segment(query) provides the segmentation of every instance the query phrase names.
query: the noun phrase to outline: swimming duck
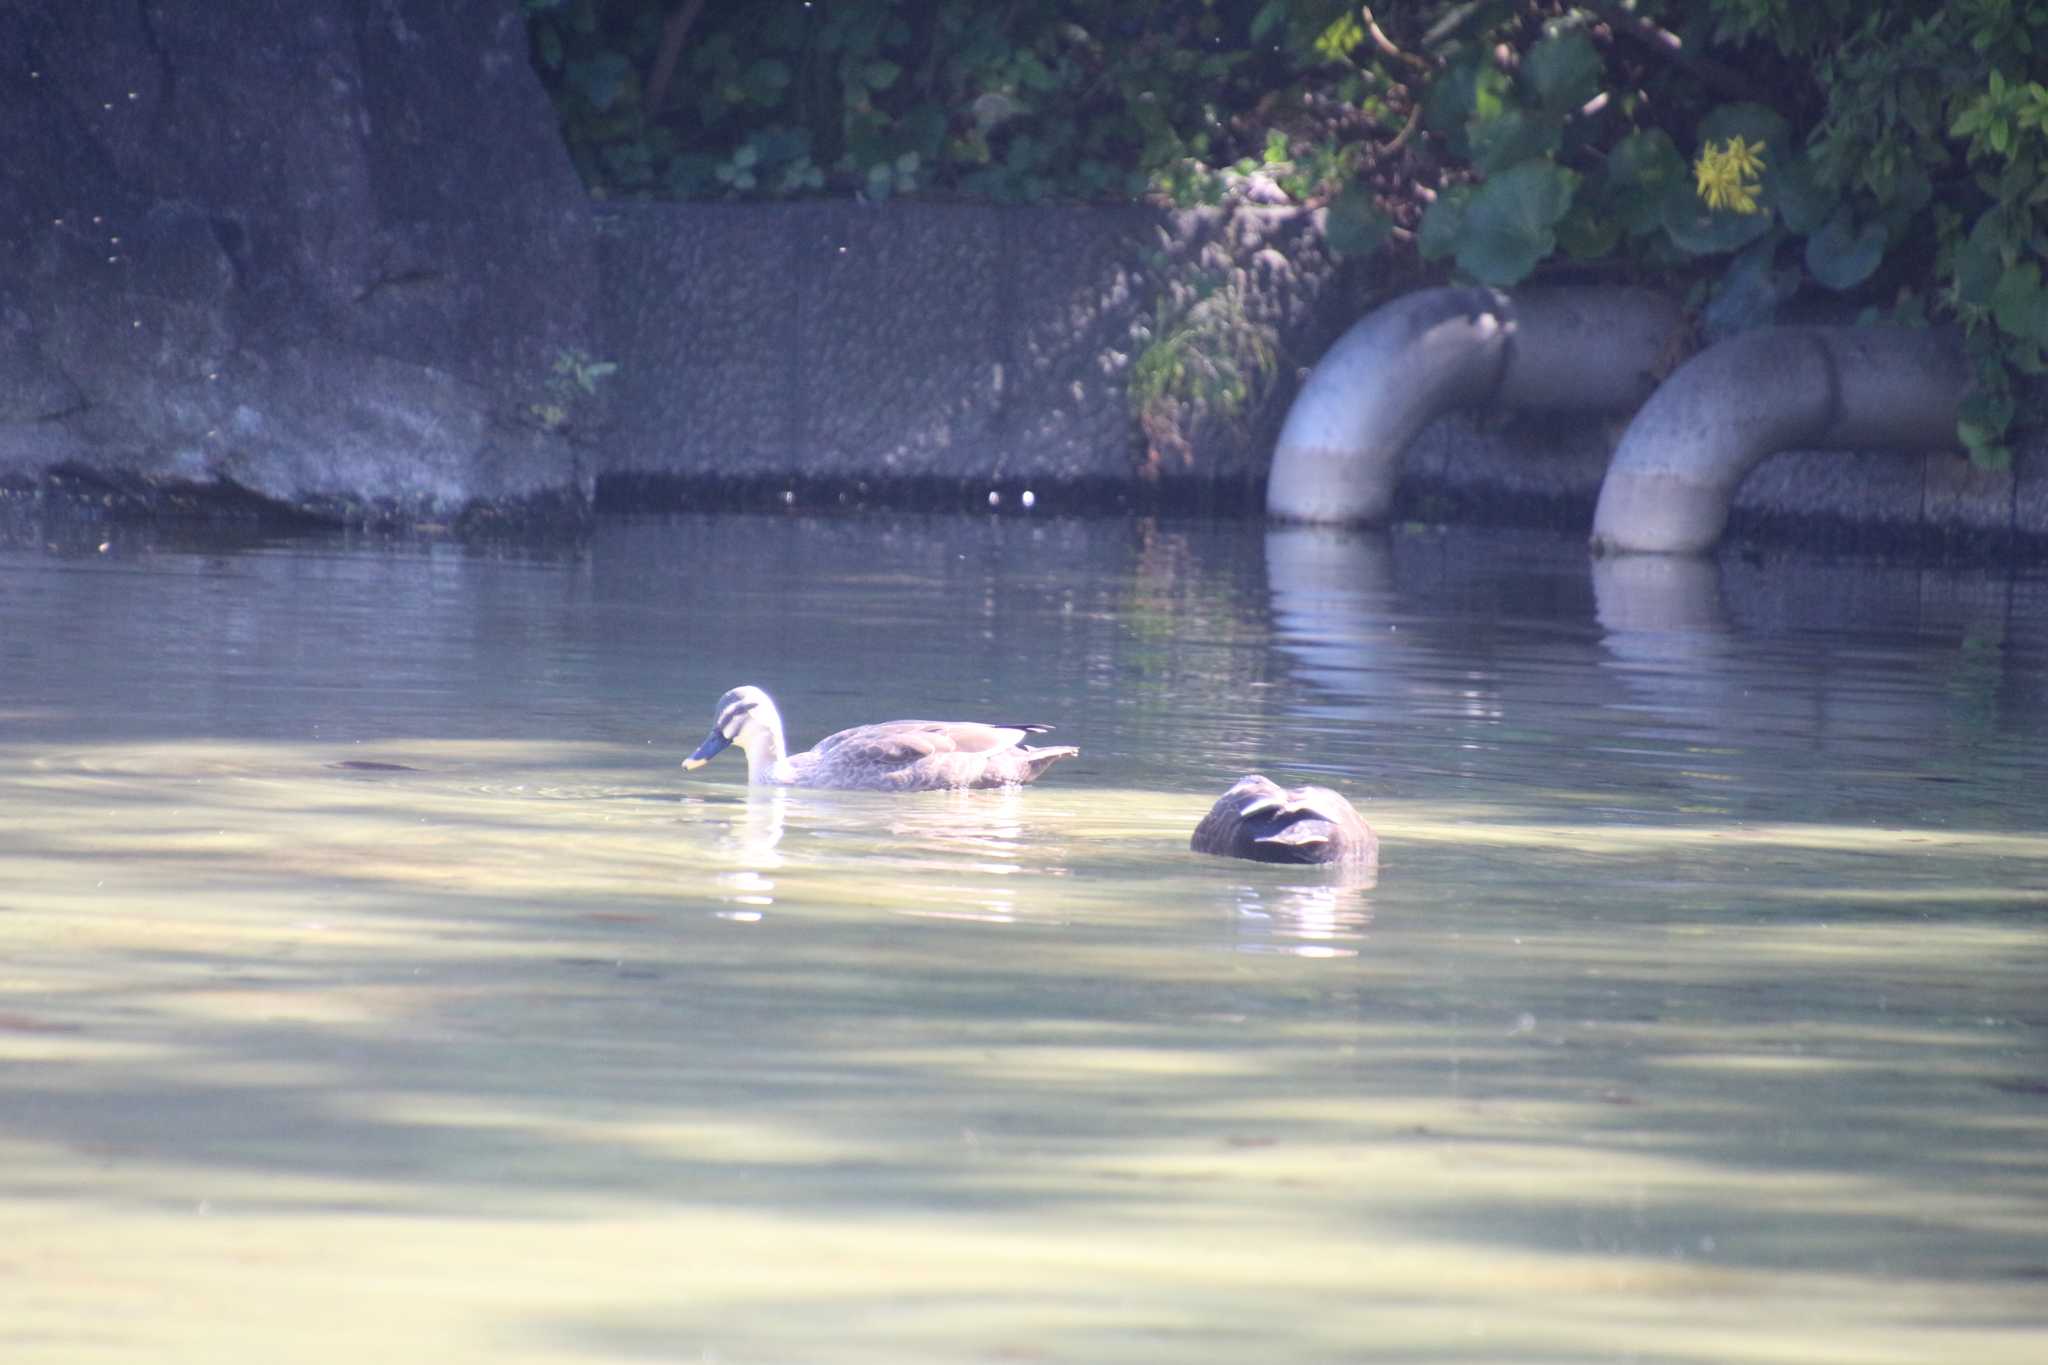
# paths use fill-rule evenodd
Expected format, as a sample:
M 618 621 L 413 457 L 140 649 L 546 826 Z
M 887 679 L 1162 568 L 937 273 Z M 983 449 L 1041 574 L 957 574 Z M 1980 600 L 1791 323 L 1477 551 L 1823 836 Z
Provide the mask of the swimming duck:
M 849 728 L 827 736 L 811 750 L 789 755 L 779 711 L 765 690 L 741 685 L 719 698 L 713 727 L 704 741 L 681 765 L 694 770 L 734 743 L 747 755 L 750 784 L 895 791 L 998 787 L 1032 782 L 1054 762 L 1080 753 L 1075 746 L 1027 746 L 1025 738 L 1053 729 L 1044 723 L 994 724 L 959 721 L 896 720 Z
M 1242 776 L 1212 807 L 1196 828 L 1189 843 L 1192 851 L 1276 863 L 1376 863 L 1378 838 L 1345 797 L 1331 789 L 1314 785 L 1287 790 L 1260 774 Z

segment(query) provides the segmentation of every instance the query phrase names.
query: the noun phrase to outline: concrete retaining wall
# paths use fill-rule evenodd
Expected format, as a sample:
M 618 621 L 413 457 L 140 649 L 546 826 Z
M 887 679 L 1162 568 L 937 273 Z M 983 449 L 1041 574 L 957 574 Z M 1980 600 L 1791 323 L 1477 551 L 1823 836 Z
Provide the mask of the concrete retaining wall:
M 605 352 L 622 367 L 607 391 L 599 499 L 609 510 L 658 510 L 794 497 L 798 503 L 978 502 L 989 491 L 1032 487 L 1043 510 L 1082 510 L 1155 503 L 1258 515 L 1272 440 L 1300 379 L 1331 341 L 1382 297 L 1370 272 L 1339 270 L 1321 248 L 1314 214 L 1279 209 L 1181 215 L 1145 209 L 897 204 L 621 205 L 602 214 Z M 2036 439 L 2007 473 L 1985 473 L 1957 454 L 1789 452 L 1767 458 L 1739 488 L 1730 534 L 1868 547 L 2048 542 L 2048 446 Z M 1410 450 L 1394 515 L 1413 520 L 1477 518 L 1584 530 L 1622 422 L 1539 414 L 1450 414 L 1421 431 Z M 1130 369 L 1165 288 L 1223 260 L 1240 270 L 1251 312 L 1282 338 L 1283 371 L 1265 403 L 1242 421 L 1205 426 L 1188 458 L 1158 458 L 1131 415 Z
M 778 205 L 639 205 L 610 209 L 602 218 L 608 353 L 621 367 L 606 391 L 609 416 L 600 476 L 614 505 L 684 505 L 774 486 L 901 495 L 913 484 L 978 489 L 1036 486 L 1042 497 L 1088 500 L 1146 489 L 1254 509 L 1271 439 L 1300 372 L 1349 320 L 1356 305 L 1305 212 L 1252 209 L 1176 214 L 1152 209 L 826 203 Z M 1248 323 L 1272 329 L 1285 359 L 1275 388 L 1234 421 L 1208 423 L 1192 452 L 1154 454 L 1135 420 L 1128 392 L 1133 361 L 1171 292 L 1222 281 L 1240 291 Z

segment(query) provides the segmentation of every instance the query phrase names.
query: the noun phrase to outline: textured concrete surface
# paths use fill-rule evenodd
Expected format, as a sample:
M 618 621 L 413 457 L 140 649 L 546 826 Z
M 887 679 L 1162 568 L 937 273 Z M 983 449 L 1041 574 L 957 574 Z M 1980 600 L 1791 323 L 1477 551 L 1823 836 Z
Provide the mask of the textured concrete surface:
M 1139 257 L 1154 229 L 1152 215 L 943 205 L 632 206 L 607 214 L 605 242 L 610 354 L 621 358 L 608 435 L 607 472 L 735 480 L 1066 479 L 1130 474 L 1132 426 L 1112 359 L 1139 299 L 1123 263 Z
M 1585 530 L 1620 424 L 1606 418 L 1553 413 L 1490 411 L 1449 415 L 1424 428 L 1410 445 L 1396 502 L 1396 518 L 1431 521 L 1468 518 Z
M 1210 429 L 1185 457 L 1159 460 L 1147 451 L 1128 396 L 1132 361 L 1168 292 L 1193 278 L 1234 272 L 1247 318 L 1271 330 L 1284 354 L 1312 357 L 1352 312 L 1308 213 L 1171 214 L 1147 208 L 1089 209 L 899 203 L 878 207 L 838 202 L 784 205 L 633 205 L 608 210 L 603 218 L 609 354 L 619 358 L 603 473 L 641 486 L 818 482 L 886 486 L 931 481 L 980 488 L 1036 483 L 1100 488 L 1168 483 L 1243 491 L 1262 477 L 1270 435 L 1290 396 L 1298 367 L 1283 363 L 1272 392 L 1239 422 Z

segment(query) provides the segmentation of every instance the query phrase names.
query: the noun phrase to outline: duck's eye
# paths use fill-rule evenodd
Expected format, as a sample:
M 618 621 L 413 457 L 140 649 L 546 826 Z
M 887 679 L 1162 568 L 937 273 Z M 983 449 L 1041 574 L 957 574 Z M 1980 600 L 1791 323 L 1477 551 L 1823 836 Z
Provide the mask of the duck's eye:
M 730 734 L 740 728 L 758 704 L 750 701 L 735 704 L 726 711 L 721 723 L 721 730 Z

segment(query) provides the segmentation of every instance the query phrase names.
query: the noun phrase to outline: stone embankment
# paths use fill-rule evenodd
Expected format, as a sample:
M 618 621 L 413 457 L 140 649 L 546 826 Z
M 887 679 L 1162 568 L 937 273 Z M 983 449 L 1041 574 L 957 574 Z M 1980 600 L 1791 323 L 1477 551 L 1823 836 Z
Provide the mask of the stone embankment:
M 0 213 L 15 229 L 0 257 L 0 503 L 151 516 L 295 517 L 332 523 L 520 520 L 573 525 L 593 511 L 916 503 L 1017 509 L 1029 490 L 1036 514 L 1168 507 L 1260 516 L 1275 442 L 1304 378 L 1343 332 L 1388 299 L 1366 267 L 1331 260 L 1312 212 L 1254 205 L 1197 213 L 937 204 L 592 205 L 562 151 L 513 0 L 471 0 L 403 12 L 366 0 L 158 7 L 141 0 L 24 0 L 0 9 L 0 111 L 12 133 Z M 1789 451 L 1765 456 L 1732 489 L 1729 527 L 1998 548 L 2048 541 L 2048 453 L 2027 448 L 2010 473 L 1984 473 L 1952 453 Z M 1396 519 L 1494 518 L 1587 528 L 1624 419 L 1493 406 L 1430 417 L 1405 441 L 1383 513 Z M 1133 411 L 1147 346 L 1183 341 L 1195 323 L 1270 361 L 1251 401 L 1233 413 L 1186 402 Z M 1360 382 L 1410 385 L 1399 369 Z

